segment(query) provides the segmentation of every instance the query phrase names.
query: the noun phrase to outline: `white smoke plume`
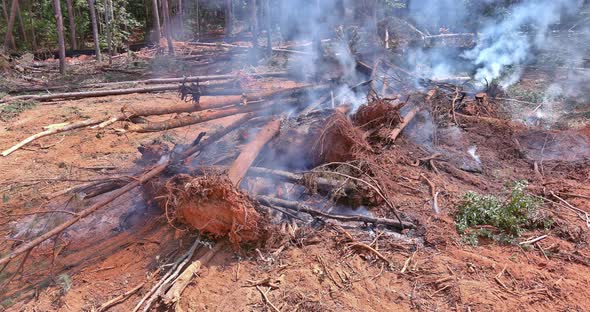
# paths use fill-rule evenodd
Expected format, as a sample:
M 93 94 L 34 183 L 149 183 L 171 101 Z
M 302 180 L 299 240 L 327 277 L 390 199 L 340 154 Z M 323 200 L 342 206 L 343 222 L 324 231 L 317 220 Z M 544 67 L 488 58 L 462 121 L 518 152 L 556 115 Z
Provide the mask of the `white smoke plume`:
M 524 64 L 532 59 L 532 48 L 544 48 L 548 43 L 548 34 L 551 25 L 558 23 L 563 16 L 575 13 L 583 4 L 577 0 L 529 0 L 512 7 L 506 18 L 502 21 L 492 20 L 487 23 L 480 32 L 480 38 L 477 46 L 473 49 L 464 53 L 463 57 L 470 59 L 477 68 L 474 79 L 479 82 L 490 81 L 501 77 L 508 66 Z M 516 82 L 518 74 L 511 75 L 502 81 L 504 88 Z

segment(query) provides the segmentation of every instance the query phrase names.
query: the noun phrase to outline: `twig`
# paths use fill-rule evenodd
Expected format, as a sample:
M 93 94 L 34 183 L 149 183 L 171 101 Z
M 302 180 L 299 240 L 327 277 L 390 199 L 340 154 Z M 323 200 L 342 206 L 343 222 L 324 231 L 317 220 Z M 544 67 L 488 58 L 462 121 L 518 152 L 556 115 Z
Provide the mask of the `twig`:
M 181 297 L 182 293 L 185 289 L 190 283 L 193 277 L 197 274 L 200 269 L 202 265 L 208 263 L 215 255 L 224 245 L 223 243 L 217 243 L 214 247 L 210 249 L 207 253 L 200 258 L 189 265 L 175 281 L 168 291 L 162 297 L 165 303 L 172 304 L 179 301 Z
M 154 300 L 159 296 L 162 289 L 166 284 L 168 282 L 173 278 L 176 273 L 177 276 L 179 272 L 190 259 L 194 253 L 195 249 L 202 243 L 198 238 L 193 244 L 187 253 L 178 258 L 174 263 L 168 272 L 161 278 L 159 282 L 154 285 L 150 290 L 139 302 L 134 308 L 133 312 L 137 312 L 142 306 L 145 301 L 146 305 L 144 311 L 148 310 Z
M 102 312 L 107 310 L 112 307 L 123 302 L 129 298 L 132 295 L 141 289 L 145 284 L 145 282 L 143 282 L 127 292 L 121 295 L 116 297 L 100 306 L 96 311 L 98 312 Z
M 350 243 L 349 247 L 355 247 L 359 248 L 364 249 L 371 252 L 377 256 L 377 257 L 385 262 L 391 267 L 392 265 L 392 263 L 382 254 L 378 251 L 371 247 L 363 243 Z
M 400 271 L 401 274 L 404 274 L 412 261 L 414 258 L 416 254 L 416 251 L 414 251 L 410 257 L 405 261 L 404 265 Z
M 542 235 L 542 236 L 529 240 L 522 242 L 519 243 L 520 245 L 533 244 L 538 242 L 548 237 L 548 235 Z
M 424 174 L 421 174 L 421 176 L 428 184 L 430 188 L 432 197 L 432 207 L 435 214 L 439 214 L 440 213 L 440 209 L 438 205 L 437 199 L 439 194 L 440 193 L 436 191 L 436 188 L 433 182 L 428 179 Z
M 267 205 L 273 205 L 297 211 L 307 213 L 313 216 L 318 216 L 341 221 L 344 222 L 366 222 L 376 224 L 381 224 L 393 227 L 397 229 L 406 228 L 413 228 L 417 227 L 413 223 L 404 221 L 401 223 L 397 220 L 359 215 L 337 215 L 325 213 L 311 208 L 305 205 L 296 202 L 265 196 L 256 196 L 255 199 Z
M 280 312 L 280 310 L 275 306 L 272 303 L 268 298 L 266 293 L 262 291 L 262 289 L 258 286 L 256 286 L 256 288 L 261 294 L 265 302 L 276 312 Z M 267 290 L 267 292 L 270 291 L 271 288 L 269 286 L 269 290 Z

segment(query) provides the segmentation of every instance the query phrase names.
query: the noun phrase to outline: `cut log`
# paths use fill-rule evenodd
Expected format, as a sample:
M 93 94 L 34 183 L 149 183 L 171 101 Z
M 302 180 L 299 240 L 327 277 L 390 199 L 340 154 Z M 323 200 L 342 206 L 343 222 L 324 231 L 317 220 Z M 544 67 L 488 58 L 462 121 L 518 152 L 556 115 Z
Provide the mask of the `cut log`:
M 281 124 L 281 119 L 275 119 L 267 124 L 267 125 L 260 130 L 255 139 L 246 145 L 238 157 L 231 166 L 228 172 L 229 180 L 237 187 L 256 158 L 264 146 L 274 137 L 279 133 Z
M 143 124 L 127 124 L 124 129 L 131 132 L 137 132 L 141 133 L 150 132 L 162 131 L 196 124 L 233 115 L 255 112 L 272 108 L 277 103 L 265 102 L 244 106 L 240 106 L 217 110 L 209 110 L 200 112 L 192 116 L 186 116 L 162 122 L 150 122 Z
M 278 90 L 273 90 L 254 92 L 247 95 L 219 97 L 210 97 L 204 96 L 199 103 L 185 102 L 177 103 L 171 106 L 159 105 L 145 106 L 139 105 L 125 106 L 121 109 L 122 113 L 109 118 L 97 126 L 97 128 L 104 128 L 118 121 L 126 120 L 137 117 L 143 117 L 157 115 L 162 115 L 176 113 L 187 113 L 239 104 L 246 102 L 250 102 L 268 98 L 273 98 L 290 97 L 298 92 L 304 91 L 311 88 L 309 86 L 291 88 Z
M 175 157 L 174 162 L 178 162 L 182 160 L 186 163 L 192 162 L 191 156 L 198 152 L 203 150 L 206 147 L 210 145 L 210 142 L 214 142 L 220 139 L 229 133 L 235 130 L 243 125 L 249 121 L 255 116 L 252 112 L 248 114 L 245 114 L 240 118 L 236 120 L 226 127 L 211 134 L 200 144 L 192 146 L 184 151 L 177 157 Z
M 12 101 L 22 100 L 45 101 L 75 99 L 95 97 L 113 96 L 140 93 L 148 93 L 178 90 L 179 86 L 177 85 L 165 85 L 161 86 L 157 86 L 136 88 L 132 88 L 109 90 L 100 90 L 92 91 L 74 92 L 58 93 L 42 95 L 25 95 L 9 97 L 0 101 L 0 103 L 4 103 Z M 238 95 L 244 93 L 244 91 L 240 89 L 209 90 L 205 87 L 203 90 L 203 95 Z
M 344 222 L 366 222 L 376 224 L 380 224 L 392 227 L 398 229 L 411 229 L 416 228 L 415 224 L 410 222 L 404 221 L 401 222 L 397 220 L 360 215 L 339 215 L 329 214 L 299 203 L 267 196 L 257 196 L 254 198 L 263 204 L 271 206 L 276 206 L 292 210 L 309 214 L 315 217 L 322 217 L 336 220 Z
M 389 137 L 390 141 L 393 143 L 401 133 L 416 116 L 419 111 L 419 109 L 418 108 L 414 108 L 408 112 L 403 118 L 402 122 L 397 126 L 392 131 Z
M 231 49 L 242 50 L 246 51 L 252 49 L 251 47 L 245 46 L 236 45 L 224 43 L 214 43 L 194 42 L 189 42 L 189 45 L 198 46 L 210 47 L 225 48 Z M 273 53 L 274 52 L 285 53 L 301 55 L 305 55 L 307 56 L 312 55 L 311 53 L 303 51 L 285 49 L 283 48 L 272 48 Z

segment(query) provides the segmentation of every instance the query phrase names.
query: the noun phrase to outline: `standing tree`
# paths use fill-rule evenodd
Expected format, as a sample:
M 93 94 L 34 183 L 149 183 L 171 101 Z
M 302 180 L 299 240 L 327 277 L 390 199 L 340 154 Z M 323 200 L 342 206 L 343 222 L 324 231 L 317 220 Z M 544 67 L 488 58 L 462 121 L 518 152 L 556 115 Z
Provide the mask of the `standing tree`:
M 28 43 L 28 39 L 25 27 L 21 9 L 20 3 L 17 2 L 17 17 L 19 22 L 20 34 L 25 43 Z
M 109 64 L 112 64 L 112 42 L 111 25 L 110 0 L 104 0 L 105 14 L 105 23 L 107 39 L 107 47 L 109 59 Z
M 88 0 L 88 3 L 90 14 L 92 28 L 94 43 L 96 58 L 97 61 L 100 62 L 102 61 L 99 39 L 98 28 L 94 3 L 94 0 Z
M 12 48 L 16 48 L 13 36 L 12 36 L 15 19 L 16 14 L 16 10 L 18 6 L 18 0 L 13 0 L 11 6 L 10 15 L 8 19 L 7 31 L 4 43 L 4 48 L 5 50 L 9 50 Z M 12 43 L 12 46 L 9 45 Z
M 266 21 L 267 35 L 267 54 L 270 59 L 272 56 L 272 34 L 271 15 L 270 4 L 270 0 L 265 0 Z
M 78 49 L 77 45 L 76 34 L 76 27 L 74 15 L 74 11 L 72 3 L 72 0 L 66 0 L 68 15 L 69 25 L 71 46 L 72 50 L 76 50 Z
M 164 19 L 164 31 L 167 41 L 168 48 L 169 52 L 170 55 L 174 55 L 174 48 L 172 40 L 172 32 L 169 13 L 168 0 L 162 0 L 162 8 Z
M 225 0 L 225 35 L 226 37 L 230 37 L 232 35 L 233 31 L 233 19 L 232 0 Z
M 57 28 L 57 32 L 59 48 L 59 54 L 60 74 L 65 75 L 65 69 L 66 65 L 65 60 L 65 47 L 64 30 L 63 19 L 60 0 L 53 0 L 53 4 Z M 18 0 L 14 0 L 15 2 Z
M 200 41 L 201 35 L 201 22 L 200 11 L 199 0 L 196 0 L 195 3 L 196 7 L 195 10 L 196 8 L 197 25 L 196 23 L 197 29 L 197 37 Z
M 31 1 L 25 1 L 27 8 L 29 19 L 31 32 L 32 38 L 32 45 L 33 51 L 37 51 L 37 41 L 35 29 L 34 20 L 33 18 L 34 14 L 32 7 Z
M 184 16 L 183 7 L 183 0 L 178 0 L 178 9 L 177 16 L 179 29 L 178 30 L 179 35 L 182 37 L 184 36 Z
M 158 0 L 152 0 L 152 7 L 154 22 L 155 31 L 154 29 L 155 36 L 156 34 L 155 41 L 156 41 L 158 46 L 160 45 L 161 37 L 161 29 L 159 13 L 158 4 Z
M 251 25 L 252 39 L 252 43 L 254 51 L 254 53 L 258 53 L 258 39 L 259 34 L 258 27 L 258 15 L 257 0 L 251 0 Z

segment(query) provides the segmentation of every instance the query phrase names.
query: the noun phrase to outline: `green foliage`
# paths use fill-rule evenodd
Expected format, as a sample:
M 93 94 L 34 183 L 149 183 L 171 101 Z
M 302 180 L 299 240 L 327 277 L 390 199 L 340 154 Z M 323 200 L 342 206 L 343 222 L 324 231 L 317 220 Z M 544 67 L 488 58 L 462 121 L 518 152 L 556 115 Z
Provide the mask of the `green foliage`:
M 511 242 L 522 234 L 525 230 L 530 229 L 550 226 L 550 221 L 539 216 L 539 207 L 541 203 L 538 199 L 525 193 L 526 186 L 526 182 L 515 182 L 512 186 L 511 190 L 506 199 L 491 195 L 482 195 L 472 192 L 468 192 L 464 197 L 464 201 L 459 207 L 459 212 L 456 218 L 456 226 L 459 233 L 462 234 L 464 242 L 472 245 L 478 245 L 478 237 L 485 237 L 497 241 L 507 243 Z
M 15 101 L 17 102 L 10 103 L 0 107 L 0 120 L 7 121 L 18 116 L 18 115 L 24 111 L 35 107 L 37 102 L 29 101 Z

